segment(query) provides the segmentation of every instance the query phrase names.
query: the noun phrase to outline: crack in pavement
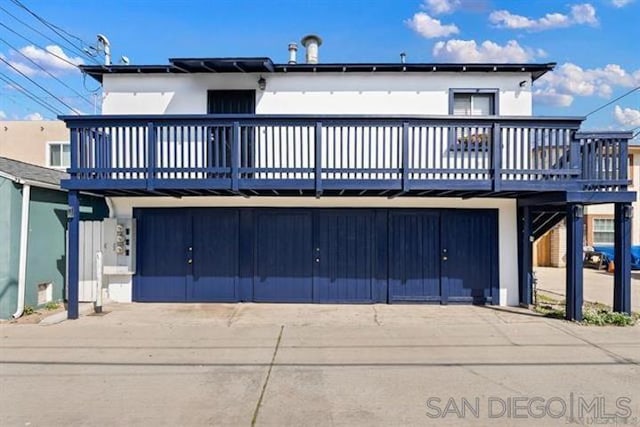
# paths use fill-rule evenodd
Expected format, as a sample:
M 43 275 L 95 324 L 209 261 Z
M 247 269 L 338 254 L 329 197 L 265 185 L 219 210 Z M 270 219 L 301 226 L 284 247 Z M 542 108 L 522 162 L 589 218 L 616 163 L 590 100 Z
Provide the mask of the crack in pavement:
M 272 357 L 262 389 L 254 411 L 251 423 L 252 427 L 256 425 L 257 419 L 270 377 L 275 361 L 276 356 L 279 349 L 284 328 L 284 325 L 281 325 Z
M 374 314 L 374 322 L 375 322 L 377 326 L 381 326 L 381 322 L 380 322 L 378 317 L 378 313 L 376 309 L 375 305 L 372 305 L 372 307 Z
M 238 304 L 237 304 L 229 317 L 227 321 L 227 326 L 230 327 L 236 319 L 240 311 L 242 306 Z

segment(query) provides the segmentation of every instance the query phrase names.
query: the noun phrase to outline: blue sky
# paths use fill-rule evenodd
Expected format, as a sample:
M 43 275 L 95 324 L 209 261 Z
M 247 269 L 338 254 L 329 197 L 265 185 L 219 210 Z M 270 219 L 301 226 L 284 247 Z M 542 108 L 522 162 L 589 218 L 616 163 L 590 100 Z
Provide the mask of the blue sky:
M 0 73 L 0 77 L 11 78 L 25 88 L 17 91 L 15 85 L 0 81 L 0 117 L 15 119 L 42 117 L 53 118 L 54 114 L 27 96 L 24 91 L 66 113 L 69 106 L 85 113 L 92 113 L 93 91 L 99 86 L 59 58 L 88 63 L 92 60 L 69 44 L 84 47 L 95 45 L 95 35 L 101 32 L 110 38 L 115 63 L 124 54 L 135 64 L 166 63 L 168 57 L 207 56 L 269 56 L 276 62 L 286 62 L 286 45 L 308 33 L 319 33 L 325 40 L 320 52 L 321 62 L 397 62 L 401 51 L 405 51 L 409 62 L 485 61 L 492 62 L 558 62 L 557 71 L 534 84 L 536 115 L 583 115 L 640 85 L 640 0 L 594 0 L 590 1 L 498 0 L 220 0 L 216 1 L 142 0 L 79 1 L 73 0 L 0 0 L 0 31 Z M 640 126 L 640 94 L 638 90 L 588 118 L 586 127 L 606 129 L 632 129 Z M 66 31 L 56 33 L 23 8 L 20 3 L 50 23 Z M 51 93 L 47 93 L 10 67 L 7 61 Z M 58 81 L 27 60 L 25 56 L 55 75 Z M 58 58 L 42 51 L 39 47 L 51 50 Z M 60 104 L 51 94 L 62 99 L 67 106 Z M 6 42 L 22 53 L 15 52 Z M 15 18 L 34 28 L 29 28 Z

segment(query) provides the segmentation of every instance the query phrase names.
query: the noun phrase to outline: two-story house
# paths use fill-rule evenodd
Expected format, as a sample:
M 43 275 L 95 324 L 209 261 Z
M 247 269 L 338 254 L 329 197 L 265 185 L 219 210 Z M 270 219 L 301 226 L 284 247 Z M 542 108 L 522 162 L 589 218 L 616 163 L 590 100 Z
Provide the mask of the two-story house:
M 618 167 L 627 155 L 627 134 L 577 134 L 583 117 L 532 117 L 532 82 L 554 68 L 554 64 L 326 63 L 318 62 L 318 37 L 304 38 L 307 61 L 298 64 L 293 45 L 288 63 L 274 63 L 270 58 L 172 58 L 167 65 L 114 65 L 81 67 L 104 86 L 103 115 L 63 117 L 71 131 L 71 175 L 64 185 L 69 191 L 70 219 L 69 318 L 76 318 L 77 191 L 91 191 L 108 197 L 118 224 L 111 253 L 104 256 L 108 296 L 116 301 L 384 303 L 422 302 L 514 305 L 531 303 L 532 241 L 566 216 L 568 224 L 567 318 L 580 319 L 582 311 L 582 249 L 584 204 L 616 202 L 617 246 L 621 260 L 628 258 L 631 192 L 627 191 L 626 168 Z M 616 277 L 616 311 L 629 311 L 630 275 L 624 261 Z

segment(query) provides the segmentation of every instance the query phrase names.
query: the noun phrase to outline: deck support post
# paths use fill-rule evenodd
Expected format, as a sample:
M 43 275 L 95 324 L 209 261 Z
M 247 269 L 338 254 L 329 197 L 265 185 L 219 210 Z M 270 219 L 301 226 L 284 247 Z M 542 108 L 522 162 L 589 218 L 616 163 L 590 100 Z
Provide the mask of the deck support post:
M 531 216 L 530 207 L 525 206 L 518 208 L 518 247 L 519 255 L 518 259 L 519 275 L 519 305 L 527 307 L 532 304 L 533 300 L 532 289 L 532 272 L 533 268 L 532 255 L 533 242 L 532 244 Z
M 613 309 L 616 312 L 631 314 L 631 226 L 633 214 L 633 210 L 631 204 L 625 203 L 616 203 L 614 210 L 614 260 L 615 264 L 614 277 L 614 286 Z
M 567 204 L 566 225 L 567 230 L 566 259 L 566 320 L 572 320 L 581 321 L 583 317 L 582 307 L 583 305 L 583 259 L 584 217 L 583 204 Z
M 68 296 L 67 319 L 77 319 L 79 315 L 79 231 L 80 211 L 78 191 L 70 190 L 68 193 L 68 239 L 67 262 L 67 288 Z

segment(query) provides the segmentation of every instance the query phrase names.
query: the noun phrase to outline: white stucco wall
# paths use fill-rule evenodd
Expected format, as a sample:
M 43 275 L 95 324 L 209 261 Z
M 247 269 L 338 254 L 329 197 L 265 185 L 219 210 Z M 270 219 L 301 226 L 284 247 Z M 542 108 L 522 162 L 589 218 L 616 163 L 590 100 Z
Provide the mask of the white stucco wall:
M 420 208 L 499 209 L 499 257 L 500 305 L 518 305 L 517 218 L 515 200 L 486 198 L 465 200 L 453 198 L 402 198 L 394 199 L 367 197 L 356 198 L 346 197 L 324 197 L 319 199 L 299 197 L 253 197 L 249 198 L 233 197 L 184 197 L 180 199 L 168 197 L 147 197 L 129 198 L 111 198 L 115 215 L 120 218 L 132 218 L 133 207 L 300 207 L 337 208 L 341 207 L 382 208 Z M 130 302 L 132 298 L 132 282 L 130 276 L 112 276 L 109 280 L 109 298 L 119 302 Z
M 369 114 L 392 115 L 449 115 L 449 89 L 499 89 L 499 115 L 528 116 L 532 115 L 531 76 L 527 73 L 370 73 L 308 73 L 266 74 L 267 86 L 265 91 L 257 90 L 258 74 L 176 74 L 104 75 L 104 91 L 103 114 L 203 114 L 207 112 L 207 90 L 256 89 L 256 113 L 261 114 Z M 169 198 L 156 197 L 152 198 L 112 198 L 117 217 L 131 217 L 133 207 L 370 207 L 393 208 L 494 208 L 499 210 L 500 305 L 518 305 L 516 201 L 503 199 L 403 198 L 391 200 L 384 198 L 297 198 L 253 197 L 248 199 L 236 197 L 217 197 Z M 109 281 L 109 298 L 119 301 L 131 301 L 132 295 L 131 277 L 125 276 L 112 276 Z M 530 84 L 519 86 L 524 79 Z
M 104 89 L 103 114 L 203 114 L 207 112 L 207 90 L 256 89 L 256 109 L 257 114 L 378 114 L 401 115 L 445 115 L 449 113 L 449 89 L 461 89 L 478 88 L 499 89 L 499 115 L 532 115 L 531 77 L 529 73 L 368 73 L 283 73 L 262 75 L 267 79 L 266 91 L 257 90 L 258 74 L 174 74 L 104 75 L 103 85 Z M 519 83 L 525 79 L 530 83 L 521 88 Z

